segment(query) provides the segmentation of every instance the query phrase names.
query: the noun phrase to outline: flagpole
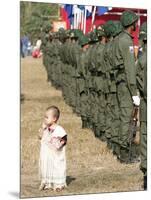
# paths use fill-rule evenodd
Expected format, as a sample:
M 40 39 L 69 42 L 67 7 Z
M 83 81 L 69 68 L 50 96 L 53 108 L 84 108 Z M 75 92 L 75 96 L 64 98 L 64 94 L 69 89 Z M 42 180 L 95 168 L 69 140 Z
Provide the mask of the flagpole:
M 82 9 L 81 16 L 81 29 L 83 32 L 84 22 L 84 20 L 83 22 L 84 18 L 84 13 Z
M 96 10 L 96 6 L 94 6 L 94 9 L 92 15 L 92 21 L 91 30 L 93 30 L 93 26 L 95 18 Z
M 85 8 L 84 13 L 84 35 L 86 32 L 86 14 L 87 10 Z

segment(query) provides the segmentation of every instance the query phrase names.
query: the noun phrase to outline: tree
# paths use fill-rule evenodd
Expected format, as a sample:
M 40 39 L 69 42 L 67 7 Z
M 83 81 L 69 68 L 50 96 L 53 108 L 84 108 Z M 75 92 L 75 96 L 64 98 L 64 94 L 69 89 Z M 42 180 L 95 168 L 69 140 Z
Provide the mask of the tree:
M 42 29 L 43 25 L 47 23 L 52 23 L 53 20 L 58 20 L 59 17 L 58 14 L 59 5 L 57 4 L 44 3 L 34 2 L 22 2 L 24 1 L 20 2 L 20 27 L 21 35 L 26 34 L 30 37 L 31 41 L 34 42 L 40 34 Z

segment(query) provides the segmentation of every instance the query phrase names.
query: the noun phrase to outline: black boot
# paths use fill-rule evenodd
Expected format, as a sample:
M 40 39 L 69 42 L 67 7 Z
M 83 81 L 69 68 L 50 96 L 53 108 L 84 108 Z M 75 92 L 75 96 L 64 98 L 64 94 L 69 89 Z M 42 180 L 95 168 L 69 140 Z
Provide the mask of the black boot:
M 144 190 L 147 190 L 147 176 L 148 175 L 144 176 Z

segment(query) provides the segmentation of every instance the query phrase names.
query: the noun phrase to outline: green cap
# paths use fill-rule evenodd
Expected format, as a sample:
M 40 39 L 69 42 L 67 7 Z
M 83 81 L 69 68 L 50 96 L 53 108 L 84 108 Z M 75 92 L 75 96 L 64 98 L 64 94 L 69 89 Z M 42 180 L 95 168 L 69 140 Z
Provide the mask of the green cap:
M 72 29 L 70 32 L 70 37 L 73 38 L 80 38 L 81 36 L 82 34 L 83 36 L 83 32 L 81 30 L 77 29 Z
M 47 22 L 47 23 L 44 24 L 43 27 L 44 32 L 47 33 L 51 30 L 53 29 L 51 28 L 53 28 L 51 24 Z
M 89 43 L 89 39 L 86 35 L 82 35 L 79 39 L 79 45 L 83 46 Z
M 113 34 L 114 37 L 123 31 L 123 27 L 120 21 L 114 21 L 115 29 L 115 30 Z
M 60 40 L 64 40 L 66 37 L 66 32 L 64 28 L 59 28 L 58 33 L 58 35 Z
M 105 33 L 104 29 L 104 25 L 99 25 L 97 28 L 96 33 L 98 37 L 106 36 Z
M 121 22 L 124 27 L 130 26 L 131 25 L 138 20 L 138 17 L 135 12 L 134 12 L 130 10 L 126 10 L 128 11 L 124 11 L 120 19 Z
M 144 22 L 141 26 L 140 28 L 139 37 L 140 40 L 147 40 L 147 22 Z
M 115 23 L 111 20 L 107 21 L 104 25 L 104 31 L 106 36 L 109 37 L 113 36 L 116 30 L 116 28 Z
M 95 43 L 93 42 L 98 42 L 98 38 L 96 33 L 93 31 L 91 33 L 90 31 L 87 35 L 87 36 L 89 39 L 89 43 L 93 43 L 91 42 Z

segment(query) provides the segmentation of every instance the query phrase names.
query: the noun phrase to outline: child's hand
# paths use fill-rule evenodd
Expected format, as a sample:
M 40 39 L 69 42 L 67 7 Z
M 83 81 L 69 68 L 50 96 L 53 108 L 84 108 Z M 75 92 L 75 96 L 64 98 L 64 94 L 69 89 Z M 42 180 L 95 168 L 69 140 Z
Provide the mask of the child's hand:
M 64 142 L 66 141 L 62 140 L 60 141 L 61 145 L 64 145 L 66 143 Z
M 43 130 L 47 128 L 47 126 L 43 121 L 42 128 Z
M 37 131 L 39 132 L 38 137 L 39 140 L 43 139 L 42 138 L 43 133 L 43 129 L 41 128 Z
M 42 135 L 40 134 L 38 134 L 38 139 L 41 140 L 42 139 Z

